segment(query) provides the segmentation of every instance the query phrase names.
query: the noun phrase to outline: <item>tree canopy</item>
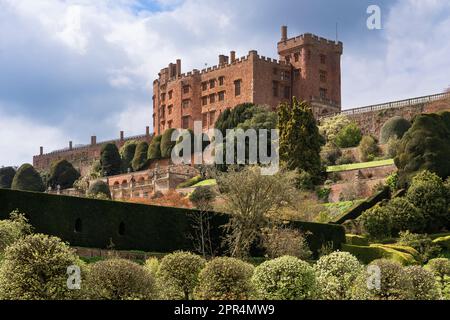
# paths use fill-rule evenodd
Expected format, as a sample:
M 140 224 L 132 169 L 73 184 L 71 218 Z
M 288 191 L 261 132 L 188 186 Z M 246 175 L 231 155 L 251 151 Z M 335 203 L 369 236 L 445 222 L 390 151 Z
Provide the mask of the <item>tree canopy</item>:
M 102 170 L 103 175 L 107 176 L 116 175 L 121 173 L 122 164 L 122 160 L 120 156 L 119 151 L 117 147 L 114 143 L 107 143 L 102 147 L 101 152 L 100 162 Z
M 15 175 L 16 174 L 16 170 L 12 167 L 2 167 L 4 168 L 0 168 L 0 188 L 9 189 L 10 189 Z
M 31 164 L 23 164 L 18 170 L 14 177 L 11 188 L 15 190 L 30 191 L 41 192 L 45 191 L 45 187 L 43 183 L 40 175 L 34 168 Z
M 53 163 L 50 170 L 50 178 L 47 184 L 53 188 L 55 188 L 59 185 L 62 189 L 72 188 L 75 181 L 80 177 L 80 173 L 75 169 L 71 163 L 66 160 L 60 160 Z

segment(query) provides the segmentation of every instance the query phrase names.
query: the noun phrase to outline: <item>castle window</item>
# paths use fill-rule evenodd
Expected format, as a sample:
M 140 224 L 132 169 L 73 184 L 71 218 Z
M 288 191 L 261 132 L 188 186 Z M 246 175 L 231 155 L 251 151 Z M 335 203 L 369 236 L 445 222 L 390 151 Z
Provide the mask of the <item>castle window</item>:
M 165 105 L 162 105 L 159 111 L 160 111 L 159 114 L 160 118 L 164 118 L 165 116 Z
M 272 85 L 273 95 L 274 97 L 278 97 L 279 93 L 279 85 L 278 81 L 273 81 Z
M 202 98 L 202 106 L 204 106 L 208 104 L 208 98 L 209 97 L 205 96 L 203 97 Z
M 281 74 L 281 80 L 289 80 L 290 76 L 289 72 L 287 71 L 282 71 Z
M 202 116 L 202 127 L 205 128 L 206 128 L 208 124 L 207 121 L 207 113 L 203 113 Z
M 210 86 L 210 90 L 211 89 L 215 87 L 215 79 L 213 79 L 209 81 Z
M 222 91 L 218 93 L 218 100 L 220 101 L 224 101 L 225 99 L 225 91 Z
M 235 89 L 235 96 L 240 96 L 241 94 L 241 84 L 242 80 L 236 80 L 234 81 Z
M 295 69 L 293 72 L 294 80 L 298 80 L 300 77 L 300 69 Z
M 186 116 L 182 117 L 182 129 L 188 129 L 189 127 L 189 116 Z
M 285 86 L 284 89 L 284 98 L 286 99 L 290 99 L 291 93 L 290 94 L 291 89 L 290 86 Z
M 184 108 L 188 108 L 189 106 L 189 101 L 190 100 L 186 99 L 182 101 L 182 107 Z
M 169 105 L 168 108 L 168 113 L 169 115 L 172 114 L 173 105 Z
M 184 87 L 183 85 L 183 92 L 184 94 L 188 94 L 190 90 L 190 86 L 189 85 L 185 85 Z
M 299 60 L 299 53 L 295 53 L 294 56 L 295 63 L 296 62 L 300 61 Z
M 168 94 L 169 101 L 171 99 L 172 99 L 173 94 L 173 90 L 170 90 Z
M 320 98 L 322 99 L 326 99 L 327 97 L 327 89 L 323 88 L 320 88 L 319 90 Z
M 322 54 L 320 56 L 320 60 L 321 64 L 326 64 L 326 55 Z
M 161 101 L 165 101 L 165 97 L 166 95 L 167 94 L 163 93 L 161 95 Z
M 215 103 L 215 94 L 211 94 L 209 97 L 210 101 L 210 103 Z
M 220 76 L 222 77 L 219 77 L 219 84 L 220 86 L 224 85 L 224 81 L 225 77 L 224 76 Z
M 322 70 L 320 72 L 320 81 L 323 82 L 327 82 L 327 72 Z
M 202 85 L 202 89 L 203 91 L 207 90 L 207 82 L 203 82 Z
M 211 111 L 209 114 L 209 122 L 210 124 L 214 124 L 215 122 L 215 111 Z

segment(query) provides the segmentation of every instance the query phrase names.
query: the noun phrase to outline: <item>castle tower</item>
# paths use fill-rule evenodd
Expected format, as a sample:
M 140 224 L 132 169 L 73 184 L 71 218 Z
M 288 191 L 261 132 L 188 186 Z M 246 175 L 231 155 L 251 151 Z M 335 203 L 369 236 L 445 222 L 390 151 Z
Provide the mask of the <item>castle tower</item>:
M 343 52 L 343 46 L 342 42 L 336 42 L 307 33 L 297 37 L 292 38 L 288 38 L 287 27 L 282 25 L 281 32 L 281 39 L 278 43 L 278 52 L 281 61 L 284 61 L 292 66 L 292 95 L 299 99 L 309 101 L 313 107 L 316 116 L 318 116 L 341 111 L 341 56 Z

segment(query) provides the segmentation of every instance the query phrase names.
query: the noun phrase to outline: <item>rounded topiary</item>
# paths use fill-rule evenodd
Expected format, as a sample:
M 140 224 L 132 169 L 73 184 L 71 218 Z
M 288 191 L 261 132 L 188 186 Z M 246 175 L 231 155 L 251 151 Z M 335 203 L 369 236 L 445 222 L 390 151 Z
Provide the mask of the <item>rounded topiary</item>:
M 15 175 L 16 173 L 15 169 L 12 167 L 4 167 L 0 168 L 0 189 L 2 188 L 6 189 L 10 189 Z
M 398 197 L 392 199 L 385 207 L 386 213 L 390 216 L 392 229 L 395 234 L 401 231 L 406 231 L 408 230 L 414 232 L 422 231 L 426 222 L 422 211 L 415 207 L 409 200 L 405 198 Z
M 72 249 L 58 238 L 40 234 L 34 234 L 17 241 L 6 249 L 0 270 L 0 299 L 44 300 L 67 299 L 72 299 L 77 295 L 79 290 L 69 290 L 67 284 L 68 277 L 67 272 L 68 267 L 74 265 L 80 266 L 80 262 Z
M 98 198 L 104 198 L 111 199 L 111 193 L 108 184 L 101 180 L 97 180 L 90 184 L 88 191 L 88 195 L 89 197 Z
M 161 135 L 153 137 L 148 148 L 148 158 L 149 160 L 153 160 L 160 159 L 161 157 L 161 142 L 162 136 Z
M 378 204 L 373 207 L 363 212 L 359 219 L 365 231 L 371 238 L 378 239 L 382 239 L 391 236 L 392 228 L 392 220 L 384 206 L 382 204 Z
M 157 296 L 155 281 L 154 277 L 141 266 L 129 260 L 115 258 L 97 262 L 90 266 L 89 271 L 83 284 L 85 294 L 88 299 L 101 300 L 137 300 L 135 299 L 148 300 L 155 299 Z
M 148 163 L 147 152 L 148 154 L 148 143 L 144 141 L 142 141 L 137 145 L 134 157 L 131 164 L 134 171 L 139 171 L 145 169 Z
M 116 175 L 121 173 L 122 165 L 122 161 L 116 144 L 112 143 L 108 143 L 103 145 L 101 150 L 100 161 L 101 169 L 104 176 Z
M 251 279 L 254 267 L 250 264 L 234 258 L 224 257 L 218 257 L 208 262 L 205 267 L 200 273 L 199 278 L 199 283 L 196 288 L 194 294 L 197 299 L 204 300 L 241 300 L 250 299 L 252 292 Z
M 399 116 L 396 116 L 391 118 L 385 122 L 381 129 L 380 136 L 380 141 L 382 144 L 386 144 L 390 138 L 394 138 L 401 139 L 403 136 L 409 129 L 411 127 L 411 123 L 407 120 Z
M 137 145 L 137 141 L 131 140 L 125 143 L 121 148 L 119 152 L 121 157 L 122 163 L 122 170 L 123 172 L 127 172 L 130 168 L 131 171 L 132 169 L 131 163 L 134 157 Z
M 48 183 L 52 188 L 57 188 L 58 185 L 62 189 L 72 188 L 75 181 L 80 177 L 80 173 L 75 169 L 71 163 L 66 160 L 59 160 L 61 161 L 54 162 L 51 167 L 50 172 L 50 177 Z
M 38 172 L 34 168 L 31 164 L 23 164 L 18 170 L 15 175 L 12 183 L 11 188 L 15 190 L 29 191 L 42 192 L 46 189 L 42 181 L 42 179 Z
M 285 256 L 272 260 L 266 261 L 257 267 L 252 278 L 252 282 L 256 291 L 256 295 L 261 299 L 282 300 L 301 300 L 310 299 L 314 297 L 316 293 L 316 280 L 314 270 L 308 263 L 297 258 L 289 256 Z
M 441 298 L 441 295 L 437 285 L 436 280 L 432 272 L 425 269 L 420 266 L 408 266 L 404 270 L 409 279 L 412 283 L 411 289 L 412 295 L 412 299 L 419 300 L 437 300 Z
M 330 254 L 321 257 L 314 266 L 316 273 L 319 291 L 319 295 L 321 299 L 332 300 L 340 300 L 349 299 L 351 296 L 351 290 L 357 278 L 363 271 L 363 267 L 356 257 L 347 252 L 334 252 Z
M 171 153 L 174 146 L 175 146 L 176 142 L 171 140 L 172 136 L 172 134 L 175 130 L 174 128 L 170 128 L 166 130 L 165 130 L 163 134 L 162 134 L 160 147 L 161 149 L 161 156 L 163 159 L 171 157 Z
M 200 272 L 206 264 L 206 260 L 195 254 L 187 252 L 176 252 L 165 256 L 162 260 L 161 260 L 157 274 L 158 281 L 161 285 L 161 288 L 166 288 L 170 299 L 182 299 L 187 300 L 191 299 L 194 289 L 198 283 L 198 277 Z

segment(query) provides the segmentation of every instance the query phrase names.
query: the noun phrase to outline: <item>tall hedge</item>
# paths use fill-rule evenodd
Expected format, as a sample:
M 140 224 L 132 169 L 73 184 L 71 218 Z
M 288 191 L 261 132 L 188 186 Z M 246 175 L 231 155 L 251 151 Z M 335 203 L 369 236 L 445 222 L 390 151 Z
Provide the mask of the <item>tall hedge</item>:
M 46 190 L 41 177 L 31 164 L 23 164 L 18 170 L 15 175 L 10 189 L 18 190 L 42 192 Z
M 102 146 L 101 153 L 100 162 L 103 174 L 106 176 L 116 175 L 121 173 L 122 161 L 117 146 L 113 143 L 108 143 Z
M 154 160 L 161 159 L 161 142 L 162 136 L 160 135 L 158 136 L 153 137 L 148 148 L 148 159 L 150 160 Z
M 48 183 L 53 189 L 59 186 L 63 189 L 72 188 L 75 181 L 80 177 L 80 173 L 75 169 L 71 163 L 66 160 L 61 160 L 53 163 L 50 169 L 50 177 Z
M 127 173 L 128 169 L 132 169 L 131 163 L 134 157 L 137 145 L 137 142 L 133 140 L 129 141 L 127 141 L 122 147 L 119 152 L 122 160 L 122 171 Z
M 134 157 L 131 164 L 134 171 L 139 171 L 145 169 L 148 163 L 147 153 L 148 151 L 148 143 L 144 141 L 142 141 L 137 145 Z
M 385 122 L 381 129 L 380 136 L 380 143 L 384 144 L 388 143 L 389 139 L 395 137 L 401 139 L 411 126 L 411 123 L 407 120 L 399 116 L 396 116 L 391 118 Z
M 171 139 L 172 133 L 176 130 L 172 128 L 170 128 L 166 130 L 165 131 L 162 135 L 160 149 L 161 147 L 161 157 L 164 158 L 170 158 L 172 150 L 176 143 L 176 141 L 172 141 Z
M 0 168 L 0 188 L 4 188 L 8 189 L 11 188 L 11 185 L 13 181 L 14 177 L 16 173 L 15 169 L 12 167 L 2 167 L 4 168 Z

